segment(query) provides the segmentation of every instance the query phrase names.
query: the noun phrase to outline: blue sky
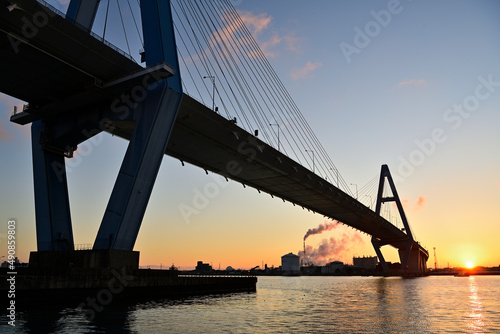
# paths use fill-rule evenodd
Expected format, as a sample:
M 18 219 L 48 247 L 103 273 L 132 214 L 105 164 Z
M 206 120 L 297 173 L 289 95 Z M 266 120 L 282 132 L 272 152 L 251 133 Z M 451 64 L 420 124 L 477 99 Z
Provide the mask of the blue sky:
M 378 174 L 382 164 L 388 164 L 397 179 L 398 192 L 405 202 L 406 213 L 419 240 L 430 250 L 437 248 L 439 265 L 462 265 L 467 261 L 490 266 L 500 264 L 500 250 L 494 236 L 500 232 L 500 157 L 498 153 L 500 117 L 500 24 L 498 20 L 500 5 L 497 1 L 295 1 L 233 0 L 234 4 L 309 123 L 347 182 L 357 184 L 360 188 Z M 214 177 L 193 166 L 182 167 L 179 161 L 165 156 L 136 246 L 141 252 L 141 265 L 173 264 L 188 268 L 200 260 L 222 266 L 251 267 L 265 263 L 279 265 L 281 255 L 301 249 L 303 235 L 307 230 L 324 222 L 324 218 L 232 182 L 222 186 L 217 196 L 187 223 L 180 214 L 179 206 L 192 202 L 196 192 L 214 181 Z M 120 139 L 105 135 L 82 145 L 76 159 L 68 161 L 71 208 L 76 243 L 93 243 L 127 143 Z M 19 221 L 20 257 L 27 261 L 28 250 L 35 250 L 33 189 L 29 129 L 8 122 L 16 101 L 0 95 L 0 153 L 2 158 L 0 208 L 2 222 L 14 217 Z M 332 256 L 348 262 L 353 255 L 374 255 L 368 237 L 362 236 L 362 242 L 347 244 Z M 313 248 L 332 237 L 340 241 L 356 232 L 343 227 L 307 239 Z M 110 33 L 110 41 L 123 48 L 124 43 Z M 397 261 L 394 250 L 384 248 L 391 261 Z M 346 45 L 357 50 L 346 57 Z M 1 241 L 0 254 L 6 248 Z

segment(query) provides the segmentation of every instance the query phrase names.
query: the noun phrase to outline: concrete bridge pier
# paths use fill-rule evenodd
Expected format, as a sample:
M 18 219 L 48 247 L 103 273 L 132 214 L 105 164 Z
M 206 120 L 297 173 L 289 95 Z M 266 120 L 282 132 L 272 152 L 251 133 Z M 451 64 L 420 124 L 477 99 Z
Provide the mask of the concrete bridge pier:
M 402 274 L 418 275 L 427 272 L 427 265 L 426 265 L 429 255 L 418 243 L 414 242 L 413 246 L 411 248 L 408 259 L 406 268 L 402 268 Z M 399 249 L 398 252 L 403 265 L 403 260 L 407 249 Z

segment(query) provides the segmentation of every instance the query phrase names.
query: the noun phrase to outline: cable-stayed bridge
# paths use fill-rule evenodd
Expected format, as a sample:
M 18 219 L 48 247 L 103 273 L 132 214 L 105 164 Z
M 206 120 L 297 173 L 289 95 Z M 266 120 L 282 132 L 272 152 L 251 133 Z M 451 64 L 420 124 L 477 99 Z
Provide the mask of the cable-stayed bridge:
M 58 13 L 42 1 L 0 0 L 0 40 L 2 51 L 0 60 L 0 91 L 28 103 L 23 110 L 15 113 L 10 120 L 19 124 L 32 124 L 32 133 L 37 239 L 38 251 L 52 251 L 74 249 L 64 158 L 70 158 L 80 143 L 103 131 L 131 140 L 94 244 L 94 249 L 111 249 L 132 250 L 142 221 L 163 154 L 169 155 L 275 196 L 351 226 L 372 236 L 372 242 L 382 264 L 386 267 L 380 247 L 387 244 L 398 248 L 403 269 L 412 273 L 425 272 L 428 253 L 413 237 L 387 166 L 382 166 L 375 212 L 355 199 L 338 171 L 305 121 L 229 1 L 142 1 L 138 6 L 143 29 L 139 36 L 143 49 L 138 60 L 91 32 L 100 1 L 71 1 L 67 14 Z M 396 202 L 405 229 L 396 227 L 380 215 L 382 203 Z M 203 103 L 185 93 L 189 86 L 203 99 L 200 89 L 205 89 L 210 101 Z M 138 17 L 132 19 L 139 33 Z M 388 185 L 391 195 L 384 195 Z M 194 85 L 188 83 L 187 78 L 193 79 Z

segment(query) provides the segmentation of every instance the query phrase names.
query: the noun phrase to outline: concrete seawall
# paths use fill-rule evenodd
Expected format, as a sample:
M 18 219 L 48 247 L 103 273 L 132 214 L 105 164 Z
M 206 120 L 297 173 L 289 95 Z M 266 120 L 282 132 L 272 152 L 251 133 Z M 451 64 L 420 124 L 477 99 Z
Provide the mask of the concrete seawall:
M 25 300 L 29 303 L 43 300 L 44 303 L 55 301 L 59 302 L 71 300 L 71 304 L 78 301 L 95 298 L 103 301 L 120 299 L 125 300 L 136 297 L 150 299 L 177 296 L 242 292 L 256 292 L 256 276 L 183 275 L 175 270 L 138 269 L 139 253 L 131 251 L 103 250 L 88 250 L 84 251 L 58 252 L 31 252 L 29 267 L 15 268 L 15 275 L 10 274 L 11 270 L 0 268 L 0 293 L 6 295 L 14 285 L 16 300 Z M 7 279 L 13 275 L 15 284 L 11 285 Z
M 18 268 L 16 276 L 16 300 L 34 302 L 41 299 L 45 302 L 68 300 L 84 300 L 88 297 L 103 295 L 105 299 L 112 297 L 117 300 L 126 300 L 130 298 L 158 298 L 205 294 L 214 294 L 240 292 L 256 292 L 257 277 L 251 276 L 212 276 L 182 275 L 166 270 L 160 270 L 140 269 L 129 272 L 115 269 L 77 270 L 71 271 L 66 275 L 52 275 L 44 270 L 36 271 L 25 268 Z M 9 287 L 7 271 L 3 270 L 0 273 L 0 293 L 7 295 Z

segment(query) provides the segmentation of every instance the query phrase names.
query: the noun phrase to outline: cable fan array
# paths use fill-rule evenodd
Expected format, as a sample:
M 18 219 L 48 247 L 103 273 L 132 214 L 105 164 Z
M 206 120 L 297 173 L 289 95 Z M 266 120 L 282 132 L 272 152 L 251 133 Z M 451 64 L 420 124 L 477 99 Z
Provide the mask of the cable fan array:
M 342 177 L 274 70 L 243 21 L 229 0 L 200 1 L 192 0 L 172 0 L 172 9 L 184 88 L 188 94 L 198 99 L 208 107 L 212 107 L 229 119 L 236 120 L 238 125 L 253 134 L 256 129 L 263 140 L 290 157 L 296 160 L 327 180 L 352 195 L 352 191 Z
M 234 120 L 241 127 L 251 133 L 258 133 L 261 139 L 354 197 L 352 189 L 343 178 L 307 122 L 242 19 L 229 0 L 171 0 L 172 13 L 180 64 L 180 69 L 184 92 L 191 96 L 228 119 Z M 102 3 L 97 15 L 94 30 L 120 47 L 127 49 L 129 53 L 138 57 L 139 53 L 132 50 L 143 50 L 140 8 L 139 0 L 131 1 L 108 0 L 106 4 Z M 120 13 L 118 17 L 109 13 Z M 117 40 L 119 35 L 125 42 Z

